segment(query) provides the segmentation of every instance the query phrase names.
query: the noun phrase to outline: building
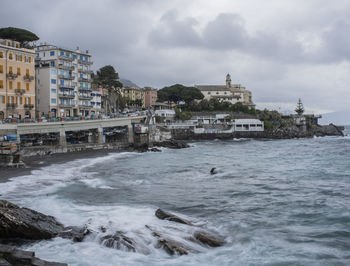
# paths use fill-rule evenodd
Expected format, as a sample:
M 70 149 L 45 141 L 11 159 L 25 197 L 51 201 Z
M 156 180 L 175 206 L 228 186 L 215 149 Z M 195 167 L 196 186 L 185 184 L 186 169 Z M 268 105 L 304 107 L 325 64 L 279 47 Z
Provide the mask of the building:
M 161 118 L 161 121 L 165 122 L 169 122 L 174 120 L 176 116 L 176 113 L 173 107 L 170 106 L 172 105 L 165 103 L 157 102 L 153 105 L 152 106 L 155 112 L 154 113 L 155 116 Z
M 92 91 L 91 86 L 91 64 L 92 66 L 91 55 L 87 52 L 82 52 L 78 49 L 74 50 L 67 49 L 45 44 L 36 47 L 36 56 L 35 60 L 36 72 L 36 83 L 37 107 L 39 114 L 51 117 L 87 116 L 92 114 L 93 108 L 91 102 L 94 96 L 91 95 Z
M 102 88 L 93 88 L 92 90 L 91 97 L 92 95 L 91 104 L 92 108 L 91 111 L 91 115 L 100 115 L 104 113 L 103 109 L 102 108 Z
M 31 118 L 35 117 L 35 70 L 34 63 L 35 51 L 32 49 L 22 48 L 19 42 L 5 39 L 0 39 L 0 119 L 9 118 Z
M 221 101 L 227 101 L 233 104 L 237 103 L 241 103 L 251 108 L 255 108 L 255 104 L 252 101 L 252 93 L 239 84 L 231 84 L 231 78 L 229 74 L 227 74 L 226 79 L 226 85 L 195 85 L 195 87 L 199 89 L 202 93 L 204 95 L 204 99 L 210 100 L 211 99 L 217 99 Z
M 128 106 L 135 106 L 135 105 L 145 108 L 145 91 L 140 88 L 136 86 L 128 86 L 122 89 L 122 91 L 123 97 L 127 100 L 128 104 Z
M 157 99 L 157 90 L 151 87 L 145 87 L 144 90 L 145 103 L 145 107 L 147 107 L 151 106 L 155 104 Z

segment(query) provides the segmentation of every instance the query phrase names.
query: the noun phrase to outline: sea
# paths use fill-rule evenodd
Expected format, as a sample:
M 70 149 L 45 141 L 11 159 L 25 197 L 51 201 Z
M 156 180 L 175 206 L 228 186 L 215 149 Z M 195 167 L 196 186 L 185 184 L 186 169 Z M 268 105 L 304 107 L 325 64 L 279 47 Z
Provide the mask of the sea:
M 14 177 L 0 185 L 1 198 L 55 217 L 66 226 L 87 226 L 96 233 L 79 243 L 58 237 L 50 240 L 22 244 L 23 249 L 35 251 L 37 257 L 45 260 L 63 262 L 72 265 L 231 265 L 350 265 L 350 127 L 345 127 L 345 137 L 317 137 L 305 139 L 271 140 L 237 139 L 190 142 L 190 148 L 176 150 L 163 148 L 161 152 L 119 152 L 93 158 L 78 158 L 68 162 L 53 164 L 34 170 L 28 175 Z M 154 213 L 159 208 L 171 212 L 192 222 L 197 227 L 217 233 L 224 237 L 227 243 L 223 247 L 212 248 L 192 242 L 188 239 L 193 231 L 193 227 L 158 219 Z M 148 228 L 154 228 L 169 237 L 192 247 L 199 252 L 187 255 L 170 255 L 157 246 L 157 240 Z M 137 253 L 102 246 L 99 239 L 106 234 L 112 234 L 118 230 L 137 242 Z M 211 176 L 210 171 L 214 166 L 217 173 Z M 101 231 L 102 226 L 106 232 Z

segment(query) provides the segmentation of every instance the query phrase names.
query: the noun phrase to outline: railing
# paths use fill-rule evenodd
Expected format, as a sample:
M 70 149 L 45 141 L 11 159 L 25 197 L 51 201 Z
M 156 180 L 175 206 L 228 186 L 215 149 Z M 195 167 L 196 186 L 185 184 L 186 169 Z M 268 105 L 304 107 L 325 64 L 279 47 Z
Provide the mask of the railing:
M 60 108 L 61 107 L 71 108 L 75 106 L 76 105 L 70 104 L 59 104 Z
M 74 86 L 70 85 L 59 85 L 59 88 L 69 90 L 74 90 Z
M 59 93 L 59 97 L 71 98 L 75 98 L 75 95 L 73 94 Z
M 78 72 L 82 73 L 91 74 L 94 72 L 91 70 L 87 70 L 80 68 L 78 68 Z
M 80 87 L 79 85 L 79 91 L 85 91 L 92 92 L 92 89 L 90 88 Z
M 79 59 L 78 62 L 80 64 L 88 64 L 89 65 L 93 63 L 94 62 L 88 61 L 87 61 Z
M 78 80 L 80 82 L 91 82 L 91 79 L 87 78 L 83 78 L 79 77 Z
M 58 67 L 60 69 L 71 71 L 75 70 L 74 69 L 74 66 L 64 66 L 66 65 L 59 64 Z
M 58 55 L 58 59 L 70 61 L 71 61 L 75 60 L 71 57 L 64 56 L 60 55 L 59 57 Z
M 79 108 L 92 108 L 92 106 L 91 105 L 83 104 L 79 104 Z
M 18 105 L 14 103 L 7 103 L 6 107 L 7 105 L 7 107 L 12 109 L 17 108 Z
M 9 79 L 16 79 L 18 76 L 18 74 L 15 74 L 11 72 L 10 72 L 6 74 L 6 77 Z
M 69 76 L 63 75 L 59 75 L 57 76 L 61 79 L 73 80 L 75 77 L 70 75 Z
M 29 109 L 33 109 L 34 108 L 34 104 L 24 104 L 24 108 Z
M 15 88 L 15 93 L 18 94 L 22 95 L 23 93 L 24 95 L 25 91 L 26 90 L 22 89 L 17 88 L 16 90 Z
M 90 96 L 88 95 L 79 95 L 79 97 L 78 95 L 79 99 L 88 99 L 89 100 L 93 98 L 90 94 Z
M 23 78 L 25 81 L 32 82 L 30 81 L 34 80 L 34 76 L 28 75 L 24 75 Z

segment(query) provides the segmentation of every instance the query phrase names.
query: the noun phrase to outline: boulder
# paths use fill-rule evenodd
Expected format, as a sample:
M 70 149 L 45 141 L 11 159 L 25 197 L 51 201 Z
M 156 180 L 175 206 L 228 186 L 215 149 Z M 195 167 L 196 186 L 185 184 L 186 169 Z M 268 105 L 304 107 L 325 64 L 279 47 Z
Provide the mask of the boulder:
M 103 237 L 100 239 L 100 243 L 105 246 L 110 248 L 114 248 L 120 250 L 135 252 L 136 252 L 135 245 L 135 241 L 129 237 L 124 234 L 123 232 L 119 231 L 118 231 L 113 235 L 107 235 Z
M 69 227 L 65 227 L 58 235 L 60 237 L 68 239 L 72 239 L 75 242 L 81 242 L 84 240 L 85 236 L 91 233 L 91 231 L 85 226 L 81 227 L 75 226 L 67 226 Z
M 140 144 L 136 144 L 135 142 L 134 147 L 134 149 L 139 152 L 146 152 L 148 151 L 148 147 L 149 147 L 147 143 Z
M 39 212 L 26 208 L 22 208 L 14 204 L 4 200 L 0 200 L 0 238 L 20 238 L 37 240 L 44 239 L 49 239 L 55 237 L 58 233 L 62 231 L 63 225 L 57 221 L 54 217 L 45 215 Z
M 174 139 L 170 140 L 154 143 L 154 146 L 164 147 L 172 149 L 179 149 L 186 148 L 190 147 L 186 142 L 178 140 L 172 140 Z
M 40 258 L 35 257 L 35 253 L 31 251 L 27 251 L 21 250 L 11 246 L 7 245 L 0 244 L 0 265 L 4 265 L 23 266 L 68 266 L 65 263 L 51 262 L 39 259 Z
M 164 211 L 161 209 L 157 209 L 155 213 L 156 217 L 157 217 L 162 220 L 167 220 L 171 221 L 188 225 L 192 226 L 193 224 L 189 221 L 183 218 L 181 218 L 171 213 Z
M 149 151 L 154 152 L 161 152 L 161 150 L 157 148 L 150 148 Z
M 195 239 L 202 243 L 211 247 L 217 247 L 222 246 L 226 244 L 226 242 L 223 237 L 220 236 L 211 232 L 200 230 L 202 231 L 196 231 L 194 234 Z

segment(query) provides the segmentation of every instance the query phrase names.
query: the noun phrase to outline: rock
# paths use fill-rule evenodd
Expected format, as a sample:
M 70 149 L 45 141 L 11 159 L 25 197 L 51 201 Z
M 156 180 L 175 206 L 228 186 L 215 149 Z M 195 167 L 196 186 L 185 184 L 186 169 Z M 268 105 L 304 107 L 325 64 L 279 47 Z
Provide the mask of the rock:
M 177 140 L 168 140 L 166 141 L 154 143 L 154 146 L 164 147 L 172 149 L 179 149 L 191 147 L 188 144 L 183 141 Z
M 193 226 L 193 224 L 189 221 L 185 219 L 179 217 L 173 214 L 166 212 L 161 209 L 157 209 L 155 213 L 156 217 L 157 217 L 162 220 L 167 220 L 171 221 L 188 225 Z
M 54 262 L 51 262 L 39 259 L 40 258 L 35 257 L 35 253 L 31 251 L 27 251 L 21 250 L 11 246 L 0 244 L 0 254 L 2 258 L 0 258 L 0 265 L 4 265 L 23 266 L 67 266 L 67 264 Z
M 195 239 L 196 239 L 203 244 L 205 244 L 212 247 L 217 247 L 222 246 L 226 244 L 226 241 L 220 236 L 210 232 L 204 231 L 196 231 L 194 234 Z
M 54 217 L 45 215 L 43 214 L 27 208 L 22 208 L 16 205 L 4 200 L 0 200 L 0 238 L 20 238 L 37 240 L 42 239 L 49 239 L 55 237 L 58 233 L 62 231 L 63 225 L 58 222 Z
M 58 235 L 60 237 L 67 239 L 71 239 L 75 242 L 81 242 L 84 240 L 85 236 L 91 233 L 91 232 L 86 226 L 82 227 L 74 226 L 67 226 L 69 227 L 65 227 Z
M 105 246 L 110 248 L 114 248 L 120 250 L 135 252 L 136 252 L 134 240 L 126 236 L 123 232 L 119 231 L 118 231 L 113 235 L 107 235 L 103 237 L 100 239 L 100 243 Z
M 144 144 L 134 144 L 134 149 L 139 152 L 147 152 L 149 147 L 147 143 L 142 143 Z
M 152 148 L 148 151 L 155 152 L 161 152 L 161 150 L 157 148 Z

